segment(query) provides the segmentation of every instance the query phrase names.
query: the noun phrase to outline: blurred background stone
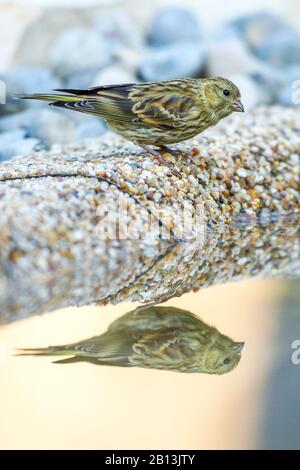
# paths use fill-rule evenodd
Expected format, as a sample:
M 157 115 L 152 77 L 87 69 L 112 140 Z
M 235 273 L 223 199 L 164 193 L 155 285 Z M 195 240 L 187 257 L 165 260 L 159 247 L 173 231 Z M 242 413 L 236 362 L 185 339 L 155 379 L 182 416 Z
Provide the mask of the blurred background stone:
M 284 71 L 282 71 L 274 67 L 267 65 L 269 64 L 262 63 L 262 65 L 256 70 L 249 75 L 258 85 L 264 94 L 266 99 L 263 101 L 272 104 L 278 103 L 277 96 L 278 98 L 278 91 L 284 87 L 287 83 L 287 79 Z M 287 86 L 292 86 L 289 82 Z
M 73 28 L 62 32 L 52 46 L 49 53 L 49 64 L 59 76 L 66 77 L 76 72 L 81 71 L 96 70 L 104 67 L 110 64 L 112 60 L 112 48 L 110 42 L 101 37 L 96 31 L 83 28 Z
M 168 7 L 158 11 L 154 16 L 148 33 L 147 39 L 148 43 L 152 46 L 158 47 L 178 42 L 193 41 L 198 42 L 201 37 L 201 30 L 200 25 L 192 11 L 181 7 Z
M 260 47 L 256 49 L 256 55 L 262 60 L 266 61 L 272 65 L 279 67 L 284 67 L 291 64 L 299 64 L 300 60 L 300 36 L 298 33 L 291 30 L 280 30 L 268 37 L 266 39 Z
M 13 59 L 13 63 L 18 66 L 23 65 L 45 66 L 49 68 L 49 52 L 61 34 L 70 29 L 83 28 L 89 28 L 91 24 L 94 12 L 93 8 L 72 9 L 61 7 L 49 7 L 40 10 L 39 15 L 30 23 L 27 26 L 19 40 L 19 42 L 16 46 L 16 50 Z M 30 9 L 28 4 L 24 9 Z
M 287 30 L 290 28 L 279 17 L 264 11 L 260 11 L 254 13 L 236 18 L 230 24 L 241 36 L 248 46 L 253 50 L 259 49 L 267 39 L 281 30 Z
M 15 156 L 20 155 L 27 155 L 34 151 L 40 150 L 45 147 L 38 139 L 30 138 L 26 138 L 26 130 L 15 130 L 0 134 L 0 161 L 7 160 Z
M 14 99 L 15 96 L 19 94 L 37 92 L 44 92 L 62 86 L 62 81 L 53 74 L 51 70 L 43 67 L 21 67 L 12 69 L 0 74 L 0 79 L 5 83 L 6 91 L 6 98 L 7 102 L 5 106 L 0 106 L 0 114 L 4 114 L 13 113 L 24 109 L 28 107 L 41 107 L 42 103 L 35 101 L 23 101 Z
M 99 86 L 99 84 L 108 85 L 119 83 L 135 83 L 137 80 L 134 74 L 117 64 L 108 67 L 98 72 L 94 77 L 91 83 L 91 86 Z
M 231 24 L 239 33 L 248 46 L 258 58 L 271 64 L 278 67 L 283 67 L 292 63 L 299 63 L 300 59 L 300 37 L 299 33 L 289 26 L 278 17 L 265 12 L 262 12 L 239 18 L 231 23 Z
M 12 131 L 22 133 L 22 138 L 35 138 L 49 146 L 56 143 L 65 144 L 76 140 L 81 141 L 93 137 L 97 137 L 105 132 L 106 126 L 103 120 L 81 114 L 74 114 L 52 108 L 34 110 L 26 110 L 22 112 L 10 115 L 0 120 L 0 131 L 5 133 Z
M 138 72 L 138 76 L 142 78 L 145 81 L 156 81 L 187 77 L 194 77 L 202 73 L 205 62 L 205 51 L 201 44 L 195 44 L 191 42 L 181 42 L 161 47 L 148 49 L 145 53 L 144 58 Z
M 261 64 L 251 53 L 243 40 L 234 34 L 226 34 L 223 36 L 218 34 L 215 38 L 208 42 L 207 47 L 207 71 L 208 75 L 213 76 L 218 75 L 225 76 L 236 73 L 245 74 L 250 74 L 259 68 Z

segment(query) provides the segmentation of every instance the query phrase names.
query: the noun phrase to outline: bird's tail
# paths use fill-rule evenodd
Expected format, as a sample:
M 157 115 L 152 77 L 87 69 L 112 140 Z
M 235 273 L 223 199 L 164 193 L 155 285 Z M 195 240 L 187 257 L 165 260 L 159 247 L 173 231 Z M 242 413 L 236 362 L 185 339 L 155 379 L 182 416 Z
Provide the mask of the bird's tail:
M 20 356 L 59 356 L 63 355 L 72 356 L 62 359 L 51 361 L 55 364 L 69 364 L 83 362 L 88 362 L 97 365 L 101 365 L 101 362 L 94 358 L 85 357 L 80 355 L 77 355 L 75 350 L 71 351 L 69 350 L 65 350 L 61 347 L 56 347 L 42 348 L 28 349 L 20 348 L 15 356 L 19 357 Z
M 78 351 L 69 349 L 65 349 L 67 348 L 63 346 L 51 346 L 47 348 L 17 348 L 18 353 L 14 355 L 17 356 L 53 356 L 68 355 L 66 356 L 76 355 L 76 351 L 78 354 Z
M 16 96 L 16 98 L 28 100 L 27 99 L 46 101 L 49 101 L 49 106 L 59 107 L 83 113 L 92 114 L 98 116 L 102 116 L 101 107 L 99 104 L 95 107 L 85 94 L 89 90 L 58 89 L 53 91 L 56 91 L 60 93 L 43 93 L 25 94 Z
M 58 94 L 54 93 L 50 93 L 46 94 L 42 93 L 36 93 L 32 94 L 24 94 L 16 95 L 15 98 L 20 99 L 28 99 L 46 101 L 55 103 L 58 102 L 70 103 L 71 102 L 78 102 L 82 100 L 82 96 L 75 96 L 71 94 L 69 94 L 71 95 L 58 93 Z M 53 90 L 56 91 L 61 91 L 59 90 Z
M 45 348 L 32 348 L 26 349 L 22 348 L 18 348 L 16 356 L 75 356 L 69 361 L 62 357 L 63 363 L 76 362 L 74 358 L 81 358 L 91 362 L 114 365 L 125 366 L 129 364 L 129 357 L 132 353 L 132 344 L 134 340 L 131 335 L 123 334 L 123 332 L 107 332 L 99 336 L 90 338 L 81 342 L 71 344 L 56 346 L 52 346 Z

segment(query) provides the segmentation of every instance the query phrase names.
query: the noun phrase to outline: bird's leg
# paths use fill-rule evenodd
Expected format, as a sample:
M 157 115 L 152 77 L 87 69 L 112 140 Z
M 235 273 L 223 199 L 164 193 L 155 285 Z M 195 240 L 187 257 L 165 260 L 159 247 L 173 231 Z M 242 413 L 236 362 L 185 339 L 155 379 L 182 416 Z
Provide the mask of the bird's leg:
M 160 152 L 146 145 L 140 143 L 136 144 L 141 147 L 144 150 L 157 158 L 160 162 L 161 163 L 165 165 L 168 165 L 177 176 L 181 177 L 181 175 L 179 171 L 175 168 L 173 163 L 163 158 L 163 157 Z M 162 147 L 158 147 L 161 148 L 162 150 Z
M 152 301 L 153 302 L 143 304 L 136 307 L 135 312 L 139 312 L 143 311 L 147 309 L 166 302 L 171 299 L 175 297 L 177 292 L 178 288 L 182 286 L 183 281 L 181 280 L 182 281 L 177 281 L 173 288 L 168 292 L 156 300 Z
M 170 147 L 166 145 L 161 145 L 161 148 L 166 152 L 167 152 L 172 155 L 177 156 L 175 157 L 181 156 L 188 160 L 192 163 L 194 164 L 191 154 L 186 151 L 182 151 L 182 150 Z
M 138 143 L 135 145 L 137 145 L 147 152 L 159 159 L 161 158 L 161 154 L 156 150 L 148 146 L 143 144 Z
M 136 306 L 135 312 L 140 312 L 148 309 L 149 308 L 156 306 L 169 300 L 173 297 L 167 296 L 166 296 L 161 298 L 156 301 L 155 301 L 148 303 L 140 305 L 137 308 Z

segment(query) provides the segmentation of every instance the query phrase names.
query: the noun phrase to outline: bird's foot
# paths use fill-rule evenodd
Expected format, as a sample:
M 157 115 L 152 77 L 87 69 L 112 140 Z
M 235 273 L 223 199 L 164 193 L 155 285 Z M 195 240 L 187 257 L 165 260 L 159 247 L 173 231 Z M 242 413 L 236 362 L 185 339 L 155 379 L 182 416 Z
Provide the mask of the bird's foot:
M 168 160 L 166 160 L 158 150 L 152 148 L 142 144 L 138 144 L 141 148 L 149 153 L 158 159 L 161 164 L 169 166 L 170 168 L 176 176 L 181 177 L 181 173 L 175 168 L 174 163 Z M 161 146 L 160 149 L 164 150 Z
M 170 296 L 166 297 L 165 299 L 165 297 L 161 298 L 156 301 L 151 302 L 140 305 L 135 309 L 135 313 L 138 313 L 153 307 L 165 302 L 169 300 L 170 300 Z
M 192 157 L 192 154 L 187 151 L 184 151 L 177 148 L 173 148 L 165 145 L 162 145 L 161 148 L 166 152 L 167 152 L 172 155 L 178 157 L 182 157 L 187 160 L 194 164 Z
M 171 290 L 157 299 L 149 303 L 142 304 L 137 307 L 136 306 L 135 312 L 139 312 L 143 311 L 147 309 L 166 302 L 173 298 L 179 295 L 177 295 L 177 291 L 182 285 L 183 281 L 181 280 L 182 281 L 177 281 Z

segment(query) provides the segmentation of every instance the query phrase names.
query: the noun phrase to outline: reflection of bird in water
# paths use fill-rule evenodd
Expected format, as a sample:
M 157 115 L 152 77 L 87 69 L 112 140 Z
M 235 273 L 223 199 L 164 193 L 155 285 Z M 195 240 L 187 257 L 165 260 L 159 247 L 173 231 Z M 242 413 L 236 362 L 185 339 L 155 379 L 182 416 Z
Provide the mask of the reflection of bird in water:
M 44 355 L 72 355 L 73 357 L 58 361 L 60 363 L 71 363 L 81 361 L 85 361 L 101 365 L 134 366 L 147 368 L 171 370 L 179 372 L 194 372 L 213 374 L 223 374 L 232 370 L 240 361 L 243 342 L 236 342 L 218 332 L 215 328 L 207 325 L 190 312 L 172 307 L 152 307 L 139 312 L 133 311 L 129 312 L 112 323 L 104 334 L 76 343 L 63 346 L 55 346 L 47 348 L 22 350 L 23 354 Z

